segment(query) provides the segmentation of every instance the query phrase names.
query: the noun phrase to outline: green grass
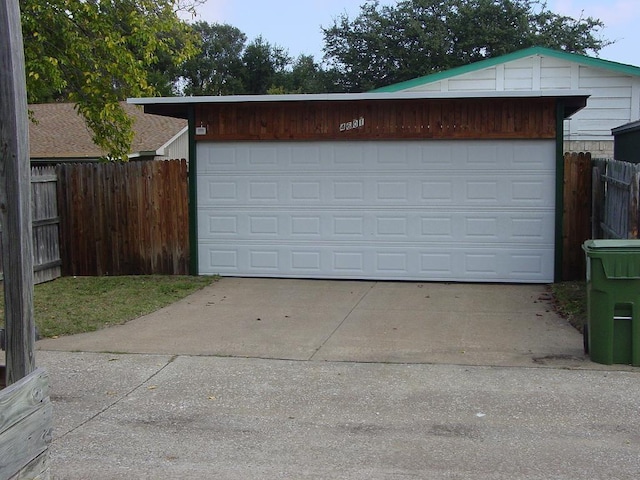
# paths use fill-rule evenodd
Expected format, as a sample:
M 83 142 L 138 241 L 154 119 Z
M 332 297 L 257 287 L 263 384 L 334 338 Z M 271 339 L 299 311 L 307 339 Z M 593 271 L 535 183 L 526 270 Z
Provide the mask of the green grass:
M 570 282 L 560 282 L 551 285 L 551 291 L 553 295 L 557 312 L 579 331 L 582 332 L 583 326 L 587 321 L 587 302 L 586 283 L 583 281 L 572 281 Z
M 50 337 L 94 331 L 109 325 L 121 324 L 164 307 L 216 281 L 216 277 L 168 276 L 123 276 L 121 277 L 65 277 L 34 286 L 34 317 L 41 337 Z M 4 324 L 4 294 L 1 299 L 0 323 Z

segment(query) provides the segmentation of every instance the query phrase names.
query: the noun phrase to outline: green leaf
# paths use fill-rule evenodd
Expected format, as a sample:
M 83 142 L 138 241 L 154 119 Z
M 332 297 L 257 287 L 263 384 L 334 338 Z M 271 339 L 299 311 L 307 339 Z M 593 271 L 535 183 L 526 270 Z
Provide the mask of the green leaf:
M 133 2 L 129 0 L 52 0 L 45 2 L 38 0 L 21 0 L 21 8 L 27 78 L 28 99 L 31 104 L 55 101 L 73 101 L 93 133 L 95 143 L 107 150 L 109 158 L 125 160 L 133 137 L 131 121 L 117 103 L 129 97 L 156 95 L 159 82 L 156 74 L 160 59 L 166 64 L 179 65 L 195 53 L 197 37 L 188 25 L 178 17 L 177 12 L 184 7 L 190 9 L 196 4 L 175 0 L 144 0 Z

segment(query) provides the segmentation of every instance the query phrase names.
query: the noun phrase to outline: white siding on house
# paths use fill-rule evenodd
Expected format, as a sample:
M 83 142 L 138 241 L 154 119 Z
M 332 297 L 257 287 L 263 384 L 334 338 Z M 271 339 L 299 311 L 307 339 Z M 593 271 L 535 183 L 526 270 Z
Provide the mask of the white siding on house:
M 574 76 L 579 75 L 579 71 L 572 69 L 572 63 L 554 58 L 550 57 L 539 58 L 540 66 L 540 86 L 541 90 L 551 90 L 570 89 L 575 82 Z
M 496 80 L 497 72 L 496 68 L 490 68 L 476 72 L 471 82 L 469 78 L 463 77 L 455 77 L 448 80 L 448 91 L 452 92 L 457 91 L 470 91 L 483 90 L 496 91 Z
M 447 90 L 442 90 L 442 87 L 440 82 L 434 82 L 436 83 L 432 83 L 425 85 L 423 86 L 425 87 L 418 90 L 411 89 L 411 91 L 435 92 L 445 91 Z
M 185 130 L 180 133 L 163 146 L 160 150 L 161 155 L 155 158 L 161 160 L 188 159 L 189 145 L 189 139 L 188 130 L 186 127 Z
M 573 81 L 572 76 L 572 70 L 569 65 L 564 67 L 552 67 L 541 70 L 540 86 L 541 90 L 550 90 L 571 89 Z
M 601 142 L 613 142 L 610 129 L 640 119 L 640 77 L 582 64 L 568 60 L 539 54 L 518 59 L 489 67 L 406 89 L 405 91 L 506 91 L 582 90 L 590 95 L 585 108 L 575 114 L 565 122 L 564 129 L 565 141 L 590 142 L 591 145 L 597 145 Z
M 520 90 L 529 91 L 533 90 L 532 69 L 530 62 L 515 61 L 511 63 L 504 65 L 504 90 L 508 91 L 513 90 Z

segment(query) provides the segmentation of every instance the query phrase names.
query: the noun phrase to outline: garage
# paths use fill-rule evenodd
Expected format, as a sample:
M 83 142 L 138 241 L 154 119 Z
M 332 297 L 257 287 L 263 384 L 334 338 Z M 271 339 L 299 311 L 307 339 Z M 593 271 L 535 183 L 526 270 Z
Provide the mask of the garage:
M 546 283 L 555 281 L 561 244 L 556 226 L 562 205 L 558 187 L 562 178 L 559 126 L 565 117 L 585 105 L 585 95 L 524 92 L 521 96 L 494 92 L 492 97 L 428 93 L 300 95 L 174 99 L 141 99 L 147 112 L 189 117 L 192 133 L 192 158 L 189 163 L 192 186 L 192 252 L 196 273 L 229 276 L 433 281 Z

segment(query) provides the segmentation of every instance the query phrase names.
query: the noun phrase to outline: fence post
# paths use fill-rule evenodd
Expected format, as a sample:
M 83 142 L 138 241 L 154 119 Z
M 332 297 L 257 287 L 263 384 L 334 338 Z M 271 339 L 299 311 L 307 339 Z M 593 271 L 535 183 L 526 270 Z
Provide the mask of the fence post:
M 604 184 L 602 176 L 606 171 L 606 160 L 598 160 L 593 162 L 592 171 L 592 214 L 591 225 L 592 229 L 591 238 L 596 239 L 602 238 L 602 232 L 601 223 L 603 219 L 603 213 L 605 193 Z
M 586 268 L 584 255 L 581 248 L 582 243 L 589 238 L 591 231 L 590 221 L 591 217 L 590 211 L 591 207 L 590 197 L 591 193 L 591 153 L 564 153 L 564 199 L 563 222 L 563 280 L 573 280 L 584 277 Z
M 23 42 L 22 37 L 19 6 L 18 1 L 0 2 L 0 216 L 2 224 L 2 242 L 4 269 L 5 312 L 7 359 L 7 384 L 11 384 L 27 376 L 35 370 L 34 344 L 35 340 L 35 327 L 33 315 L 33 282 L 29 150 L 27 106 Z
M 640 168 L 635 164 L 634 170 L 631 176 L 629 215 L 629 233 L 628 238 L 633 239 L 639 238 L 639 218 L 640 213 L 639 206 L 639 194 Z

